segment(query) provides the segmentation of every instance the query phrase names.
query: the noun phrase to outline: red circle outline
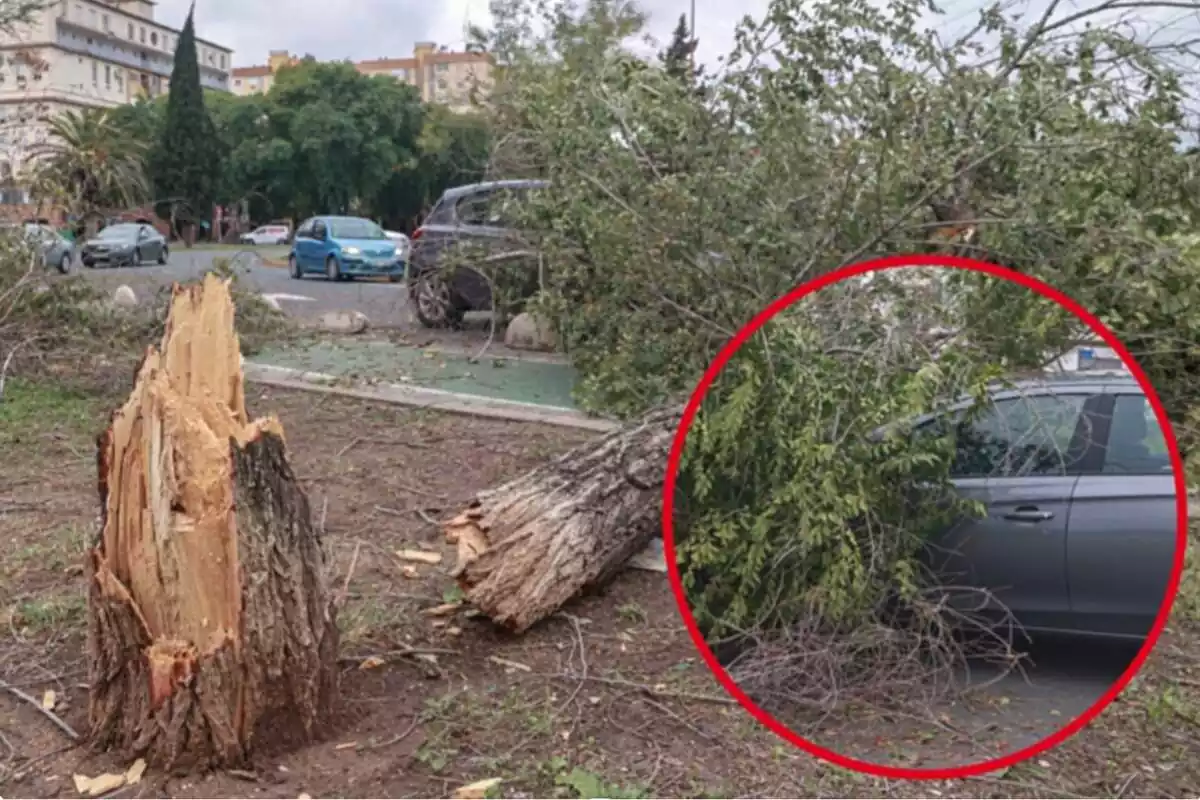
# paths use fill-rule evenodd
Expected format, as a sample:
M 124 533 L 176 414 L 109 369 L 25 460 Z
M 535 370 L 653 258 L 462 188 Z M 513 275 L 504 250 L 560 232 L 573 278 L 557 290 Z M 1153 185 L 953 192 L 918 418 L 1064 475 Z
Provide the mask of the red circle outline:
M 689 399 L 673 441 L 664 482 L 662 528 L 669 581 L 683 621 L 702 659 L 726 691 L 753 717 L 782 738 L 817 757 L 844 768 L 891 779 L 926 780 L 960 779 L 1008 768 L 1060 744 L 1089 724 L 1118 696 L 1142 668 L 1163 631 L 1178 592 L 1186 551 L 1188 505 L 1184 470 L 1175 435 L 1157 392 L 1128 350 L 1100 320 L 1067 295 L 1040 280 L 990 263 L 957 256 L 906 254 L 881 258 L 843 267 L 798 286 L 763 309 L 724 346 L 706 370 Z M 1135 658 L 1108 691 L 1077 718 L 1041 740 L 1008 755 L 963 766 L 925 769 L 887 766 L 844 756 L 795 734 L 746 696 L 722 667 L 704 639 L 691 612 L 676 564 L 673 520 L 676 479 L 686 437 L 697 412 L 712 383 L 736 351 L 769 320 L 796 301 L 824 287 L 850 277 L 881 270 L 920 266 L 937 266 L 977 271 L 1012 282 L 1034 291 L 1066 308 L 1088 325 L 1119 357 L 1133 374 L 1153 407 L 1166 441 L 1175 477 L 1177 532 L 1174 564 L 1163 602 L 1150 633 Z

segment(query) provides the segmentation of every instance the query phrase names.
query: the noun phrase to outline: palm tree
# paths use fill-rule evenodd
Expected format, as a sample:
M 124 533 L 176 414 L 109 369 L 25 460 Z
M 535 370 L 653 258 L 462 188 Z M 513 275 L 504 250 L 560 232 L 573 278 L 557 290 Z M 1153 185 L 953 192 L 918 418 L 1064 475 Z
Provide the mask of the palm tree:
M 47 140 L 31 148 L 28 164 L 32 174 L 31 191 L 39 200 L 60 205 L 69 213 L 88 220 L 88 234 L 94 233 L 95 221 L 115 209 L 128 209 L 141 205 L 148 199 L 149 189 L 145 166 L 146 145 L 138 140 L 125 128 L 115 122 L 107 109 L 69 110 L 47 120 Z

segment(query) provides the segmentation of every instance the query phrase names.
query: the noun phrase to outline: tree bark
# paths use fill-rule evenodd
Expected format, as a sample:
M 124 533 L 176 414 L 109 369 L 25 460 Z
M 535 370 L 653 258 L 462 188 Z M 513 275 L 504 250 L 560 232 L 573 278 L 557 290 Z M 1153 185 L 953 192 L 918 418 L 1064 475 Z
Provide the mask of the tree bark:
M 599 587 L 612 578 L 661 531 L 661 494 L 669 450 L 682 414 L 678 407 L 654 411 L 638 423 L 577 448 L 511 482 L 478 495 L 468 508 L 444 526 L 444 534 L 458 547 L 458 561 L 454 573 L 468 601 L 500 625 L 519 633 L 551 614 L 581 592 Z
M 90 726 L 93 746 L 170 769 L 244 766 L 256 745 L 292 745 L 316 739 L 331 716 L 337 693 L 337 628 L 325 576 L 325 558 L 305 496 L 288 463 L 281 424 L 274 417 L 248 421 L 233 306 L 227 283 L 209 275 L 202 284 L 175 290 L 161 349 L 150 348 L 137 375 L 133 391 L 99 441 L 98 463 L 103 529 L 88 558 L 89 590 Z

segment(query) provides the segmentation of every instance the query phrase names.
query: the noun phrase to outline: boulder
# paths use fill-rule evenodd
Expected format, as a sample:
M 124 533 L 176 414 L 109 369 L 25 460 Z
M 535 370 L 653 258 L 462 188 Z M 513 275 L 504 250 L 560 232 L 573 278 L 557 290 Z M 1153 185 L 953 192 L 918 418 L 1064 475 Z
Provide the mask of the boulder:
M 132 288 L 127 285 L 121 285 L 115 291 L 112 298 L 113 304 L 120 308 L 132 309 L 137 307 L 138 303 L 137 297 Z
M 551 351 L 556 349 L 558 342 L 558 338 L 555 332 L 548 323 L 527 312 L 516 315 L 509 323 L 505 333 L 505 343 L 509 348 L 524 350 Z
M 330 311 L 323 314 L 320 319 L 320 327 L 324 330 L 331 333 L 354 334 L 362 333 L 369 327 L 369 321 L 365 314 L 355 310 L 345 310 L 343 311 Z

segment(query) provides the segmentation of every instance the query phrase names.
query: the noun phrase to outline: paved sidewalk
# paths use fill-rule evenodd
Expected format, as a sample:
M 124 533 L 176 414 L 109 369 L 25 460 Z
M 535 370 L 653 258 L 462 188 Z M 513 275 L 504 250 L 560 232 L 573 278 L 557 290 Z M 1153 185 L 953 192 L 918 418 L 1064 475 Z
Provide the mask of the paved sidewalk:
M 464 353 L 441 349 L 421 349 L 383 341 L 348 339 L 263 351 L 250 359 L 251 363 L 320 374 L 351 382 L 388 383 L 573 411 L 578 409 L 571 394 L 578 376 L 567 363 L 541 358 L 531 359 L 483 356 L 477 362 Z

